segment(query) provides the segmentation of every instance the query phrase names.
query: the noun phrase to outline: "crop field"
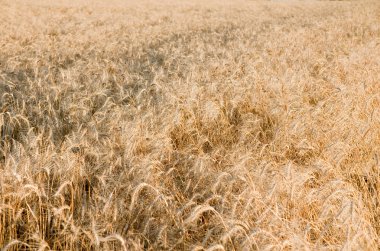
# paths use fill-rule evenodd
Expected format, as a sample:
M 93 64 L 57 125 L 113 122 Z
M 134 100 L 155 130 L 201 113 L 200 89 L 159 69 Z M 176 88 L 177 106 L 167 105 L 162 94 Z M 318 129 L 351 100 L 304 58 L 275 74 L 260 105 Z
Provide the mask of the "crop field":
M 0 0 L 0 249 L 5 250 L 332 250 L 379 250 L 380 244 L 380 0 L 332 1 L 169 0 L 158 1 L 88 0 Z

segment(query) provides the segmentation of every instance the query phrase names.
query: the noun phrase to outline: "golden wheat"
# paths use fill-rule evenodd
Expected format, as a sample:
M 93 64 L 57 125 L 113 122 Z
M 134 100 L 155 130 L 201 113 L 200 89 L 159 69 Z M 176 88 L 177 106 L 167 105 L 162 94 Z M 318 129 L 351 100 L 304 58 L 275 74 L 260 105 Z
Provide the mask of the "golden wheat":
M 173 1 L 91 1 L 1 0 L 0 6 L 0 247 L 4 250 L 324 250 L 377 250 L 380 246 L 380 169 L 378 157 L 380 153 L 380 1 Z

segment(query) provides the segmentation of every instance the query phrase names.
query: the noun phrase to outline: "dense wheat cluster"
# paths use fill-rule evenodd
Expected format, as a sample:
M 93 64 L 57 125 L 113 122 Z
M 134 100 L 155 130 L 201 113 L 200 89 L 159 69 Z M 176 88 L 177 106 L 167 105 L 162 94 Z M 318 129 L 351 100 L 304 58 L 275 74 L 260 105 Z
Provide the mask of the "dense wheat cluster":
M 115 1 L 29 1 L 1 0 L 0 6 L 0 246 L 6 250 L 298 250 L 379 249 L 380 242 L 380 1 L 177 1 L 173 0 L 136 2 Z

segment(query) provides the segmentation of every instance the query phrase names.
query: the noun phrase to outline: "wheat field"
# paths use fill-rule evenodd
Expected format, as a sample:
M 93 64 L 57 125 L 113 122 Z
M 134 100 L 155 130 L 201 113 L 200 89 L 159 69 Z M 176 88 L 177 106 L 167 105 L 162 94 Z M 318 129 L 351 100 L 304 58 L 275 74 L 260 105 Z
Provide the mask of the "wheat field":
M 5 250 L 317 250 L 376 250 L 380 247 L 380 1 L 208 1 L 192 0 L 136 1 L 0 0 L 0 249 Z

